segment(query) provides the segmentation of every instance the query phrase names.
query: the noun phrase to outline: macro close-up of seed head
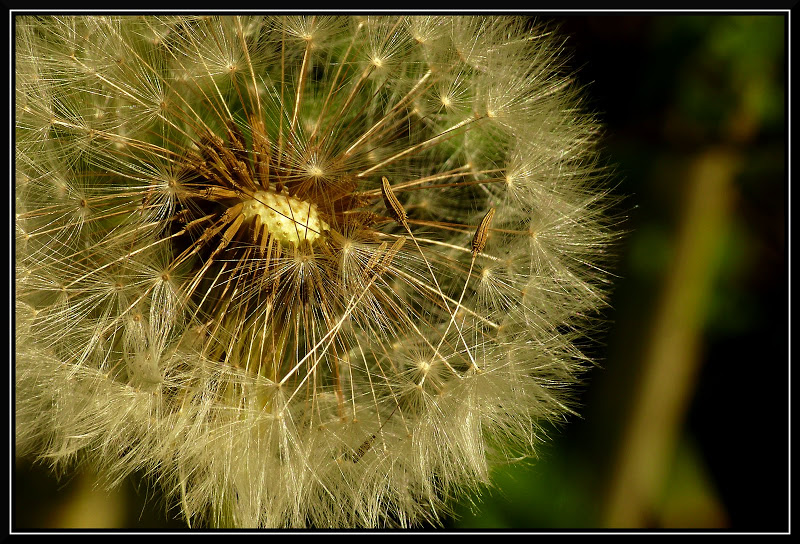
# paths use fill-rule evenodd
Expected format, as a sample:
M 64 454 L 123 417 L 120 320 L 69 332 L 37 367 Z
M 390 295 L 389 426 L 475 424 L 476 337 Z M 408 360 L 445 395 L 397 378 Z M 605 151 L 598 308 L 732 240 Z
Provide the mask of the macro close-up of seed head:
M 407 527 L 440 522 L 453 498 L 488 485 L 491 464 L 534 455 L 548 425 L 564 422 L 578 410 L 573 390 L 592 363 L 582 348 L 607 302 L 607 247 L 617 236 L 607 215 L 608 190 L 595 148 L 600 128 L 582 106 L 554 29 L 529 18 L 468 16 L 28 16 L 15 18 L 16 258 L 16 447 L 62 470 L 80 463 L 94 466 L 110 486 L 137 472 L 174 500 L 174 514 L 191 527 Z

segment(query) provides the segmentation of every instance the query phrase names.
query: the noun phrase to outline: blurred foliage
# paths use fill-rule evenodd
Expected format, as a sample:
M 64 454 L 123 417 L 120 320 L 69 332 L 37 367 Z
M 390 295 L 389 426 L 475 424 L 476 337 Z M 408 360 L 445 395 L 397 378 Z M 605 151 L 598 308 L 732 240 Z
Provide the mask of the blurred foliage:
M 594 352 L 603 367 L 591 371 L 579 419 L 552 433 L 554 441 L 543 448 L 540 459 L 528 466 L 513 465 L 496 470 L 496 487 L 474 505 L 464 502 L 458 510 L 452 528 L 582 529 L 603 527 L 602 511 L 624 423 L 635 407 L 631 405 L 659 297 L 676 254 L 675 243 L 688 182 L 687 169 L 692 160 L 714 149 L 729 149 L 743 161 L 731 184 L 734 192 L 733 210 L 714 247 L 712 287 L 705 304 L 697 380 L 660 497 L 642 528 L 722 528 L 751 531 L 786 531 L 788 527 L 788 276 L 786 256 L 786 17 L 780 16 L 699 15 L 609 16 L 560 18 L 561 30 L 567 33 L 580 83 L 586 86 L 589 103 L 606 125 L 604 152 L 616 170 L 619 194 L 628 195 L 621 208 L 629 233 L 619 250 L 618 279 L 608 317 L 612 324 L 605 343 Z

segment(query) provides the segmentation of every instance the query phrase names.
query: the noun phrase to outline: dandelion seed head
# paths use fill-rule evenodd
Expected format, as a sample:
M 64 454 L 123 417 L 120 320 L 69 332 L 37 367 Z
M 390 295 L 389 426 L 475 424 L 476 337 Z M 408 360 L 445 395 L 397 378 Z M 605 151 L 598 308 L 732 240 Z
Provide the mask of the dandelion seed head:
M 528 20 L 502 17 L 126 16 L 20 18 L 16 25 L 17 445 L 65 468 L 84 457 L 95 462 L 112 485 L 138 470 L 165 487 L 188 523 L 253 527 L 409 526 L 441 520 L 454 494 L 488 483 L 490 463 L 516 448 L 533 456 L 543 423 L 572 413 L 568 391 L 587 364 L 575 345 L 579 328 L 606 303 L 605 255 L 614 233 L 603 213 L 608 204 L 594 147 L 597 129 L 591 116 L 579 114 L 578 99 L 559 59 L 559 45 Z

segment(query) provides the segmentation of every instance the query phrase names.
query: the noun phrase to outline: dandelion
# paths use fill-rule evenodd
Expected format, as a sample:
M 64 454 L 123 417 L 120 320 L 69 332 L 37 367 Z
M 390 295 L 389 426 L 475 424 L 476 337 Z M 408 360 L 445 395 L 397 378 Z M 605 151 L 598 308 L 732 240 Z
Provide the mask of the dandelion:
M 33 452 L 57 467 L 91 461 L 113 484 L 133 472 L 144 472 L 173 496 L 188 524 L 247 527 L 406 527 L 440 520 L 454 494 L 488 483 L 490 462 L 534 452 L 545 422 L 560 421 L 574 409 L 568 392 L 588 362 L 575 344 L 605 299 L 604 249 L 614 234 L 604 216 L 606 198 L 594 148 L 597 130 L 591 116 L 579 112 L 577 94 L 560 61 L 560 46 L 548 32 L 525 19 L 498 17 L 77 16 L 16 18 L 16 438 L 19 453 Z

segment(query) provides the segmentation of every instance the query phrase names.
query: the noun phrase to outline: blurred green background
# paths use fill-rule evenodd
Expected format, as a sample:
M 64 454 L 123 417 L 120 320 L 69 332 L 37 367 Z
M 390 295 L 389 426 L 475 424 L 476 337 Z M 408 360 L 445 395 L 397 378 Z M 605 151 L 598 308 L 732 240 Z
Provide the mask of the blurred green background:
M 582 418 L 554 431 L 536 463 L 496 470 L 497 488 L 474 506 L 463 504 L 453 528 L 719 528 L 741 531 L 788 531 L 788 437 L 788 321 L 787 212 L 786 17 L 776 16 L 604 16 L 559 18 L 581 83 L 587 85 L 588 108 L 598 112 L 605 126 L 604 154 L 615 167 L 629 234 L 621 245 L 608 334 L 595 352 L 602 368 L 592 370 L 583 398 Z
M 561 529 L 637 528 L 724 529 L 736 531 L 788 531 L 789 475 L 788 265 L 786 239 L 788 214 L 786 56 L 787 15 L 620 15 L 541 17 L 558 24 L 586 95 L 585 107 L 597 113 L 606 130 L 603 145 L 604 159 L 615 168 L 616 193 L 627 197 L 619 207 L 628 235 L 615 251 L 619 258 L 607 329 L 591 350 L 600 365 L 590 372 L 581 396 L 581 416 L 554 430 L 534 461 L 496 468 L 494 488 L 459 504 L 446 529 Z M 164 529 L 185 527 L 180 521 L 167 521 L 163 499 L 131 481 L 115 494 L 93 489 L 91 473 L 75 474 L 58 482 L 24 460 L 17 460 L 15 527 L 113 526 Z

